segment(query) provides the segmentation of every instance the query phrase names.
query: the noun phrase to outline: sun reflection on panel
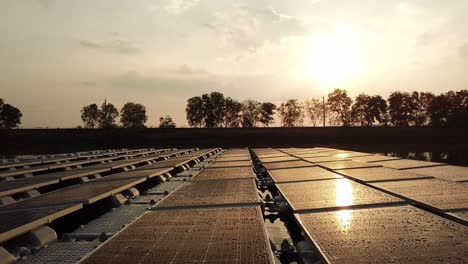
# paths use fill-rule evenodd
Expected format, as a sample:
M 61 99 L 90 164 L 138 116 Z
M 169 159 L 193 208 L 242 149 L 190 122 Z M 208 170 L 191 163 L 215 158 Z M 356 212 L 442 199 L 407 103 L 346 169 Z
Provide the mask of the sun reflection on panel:
M 353 201 L 353 189 L 351 184 L 349 180 L 344 179 L 342 180 L 337 181 L 336 188 L 336 205 L 339 206 L 347 206 L 352 205 Z
M 339 153 L 341 154 L 337 154 L 336 157 L 341 158 L 347 158 L 349 154 L 345 153 Z
M 342 229 L 346 229 L 350 224 L 352 216 L 352 211 L 350 210 L 342 210 L 337 212 L 337 217 L 342 228 Z
M 350 181 L 348 180 L 339 180 L 336 185 L 336 205 L 339 206 L 348 206 L 353 204 L 353 189 Z M 342 210 L 337 213 L 337 217 L 342 228 L 344 229 L 348 227 L 350 225 L 352 216 L 352 211 L 350 210 Z

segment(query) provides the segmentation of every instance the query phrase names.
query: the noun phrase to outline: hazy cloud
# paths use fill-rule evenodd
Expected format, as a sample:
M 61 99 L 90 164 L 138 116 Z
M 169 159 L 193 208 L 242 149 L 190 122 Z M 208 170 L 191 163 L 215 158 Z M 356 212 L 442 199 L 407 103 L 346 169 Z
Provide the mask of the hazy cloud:
M 221 37 L 222 42 L 226 45 L 233 45 L 238 48 L 244 49 L 255 50 L 266 42 L 276 42 L 285 37 L 297 35 L 303 35 L 305 31 L 301 21 L 296 18 L 279 12 L 272 8 L 254 8 L 243 6 L 237 6 L 230 12 L 219 12 L 215 14 L 215 18 L 213 22 L 203 25 L 214 32 L 217 36 Z
M 421 34 L 416 38 L 416 45 L 419 46 L 424 46 L 428 45 L 433 38 L 433 36 L 432 34 L 428 32 L 425 32 Z
M 460 55 L 463 59 L 468 60 L 468 42 L 464 44 L 459 48 L 459 51 Z
M 219 86 L 219 82 L 214 78 L 204 78 L 194 75 L 190 75 L 185 78 L 180 78 L 176 76 L 166 75 L 160 75 L 156 74 L 152 75 L 144 75 L 135 71 L 131 71 L 115 77 L 110 81 L 112 86 L 121 88 L 122 89 L 130 89 L 134 91 L 138 90 L 142 92 L 156 92 L 167 95 L 169 94 L 187 96 L 187 93 L 199 93 L 215 89 Z
M 53 6 L 55 2 L 54 0 L 38 0 L 39 3 L 42 8 L 49 8 Z
M 113 41 L 99 43 L 85 40 L 82 40 L 78 43 L 84 48 L 102 52 L 119 54 L 126 55 L 137 55 L 143 52 L 140 48 L 134 46 L 131 42 L 122 40 L 111 40 Z
M 150 9 L 154 11 L 157 10 L 161 9 L 171 14 L 177 15 L 191 8 L 197 4 L 201 0 L 161 0 L 159 4 L 151 6 Z
M 184 75 L 185 74 L 189 75 L 194 74 L 207 74 L 207 72 L 203 69 L 201 69 L 193 68 L 185 64 L 183 65 L 182 65 L 177 69 L 176 73 Z

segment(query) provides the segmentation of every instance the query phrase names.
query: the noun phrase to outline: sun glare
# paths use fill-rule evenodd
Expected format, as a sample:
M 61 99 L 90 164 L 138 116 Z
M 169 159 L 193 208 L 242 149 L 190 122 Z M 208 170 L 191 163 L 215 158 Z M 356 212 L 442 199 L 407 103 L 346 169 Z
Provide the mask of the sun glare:
M 322 85 L 333 88 L 344 85 L 362 73 L 363 69 L 362 49 L 358 33 L 349 28 L 343 27 L 336 29 L 331 35 L 325 35 L 312 41 L 311 45 L 308 47 L 309 59 L 306 71 L 307 78 L 318 82 Z
M 337 182 L 336 187 L 336 205 L 341 206 L 349 206 L 353 204 L 354 197 L 353 196 L 353 188 L 351 184 L 348 180 L 342 179 Z M 347 229 L 351 223 L 352 217 L 352 210 L 339 210 L 337 214 L 338 221 L 342 229 Z

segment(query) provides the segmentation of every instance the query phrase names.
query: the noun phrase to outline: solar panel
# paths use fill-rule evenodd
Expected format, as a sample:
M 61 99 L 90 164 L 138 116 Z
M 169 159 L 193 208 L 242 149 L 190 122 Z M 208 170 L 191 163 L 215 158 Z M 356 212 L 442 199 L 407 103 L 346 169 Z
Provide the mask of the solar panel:
M 264 167 L 269 170 L 277 169 L 290 168 L 306 167 L 317 166 L 313 164 L 312 163 L 300 160 L 301 161 L 289 161 L 281 162 L 267 163 L 263 164 Z
M 226 179 L 247 178 L 251 178 L 255 177 L 252 167 L 240 167 L 218 168 L 212 168 L 208 167 L 204 169 L 194 177 L 194 180 L 203 180 Z
M 445 164 L 442 163 L 432 162 L 416 160 L 400 159 L 396 160 L 382 161 L 377 162 L 373 162 L 373 164 L 381 165 L 382 166 L 397 169 L 407 169 L 425 167 L 440 166 Z
M 464 182 L 468 181 L 468 167 L 456 166 L 451 165 L 448 165 L 444 166 L 432 167 L 424 168 L 410 169 L 406 170 L 408 171 L 416 173 L 427 176 L 430 176 L 451 181 L 457 181 Z
M 327 263 L 425 263 L 462 263 L 466 261 L 468 234 L 468 229 L 464 226 L 438 216 L 410 206 L 388 207 L 351 210 L 344 210 L 328 212 L 297 214 L 295 216 L 309 238 L 320 252 Z
M 373 185 L 388 191 L 418 202 L 443 210 L 468 208 L 468 185 L 437 179 L 424 179 L 420 180 L 399 181 L 389 182 L 384 182 L 370 183 Z
M 347 179 L 332 179 L 328 180 L 303 182 L 285 183 L 278 183 L 277 186 L 280 191 L 294 211 L 303 210 L 326 210 L 354 206 L 370 206 L 386 204 L 401 203 L 402 200 L 374 189 Z
M 357 168 L 365 168 L 378 167 L 381 165 L 377 165 L 373 163 L 365 163 L 348 160 L 344 160 L 346 161 L 337 161 L 329 162 L 317 163 L 321 166 L 334 170 L 348 169 Z
M 319 167 L 315 166 L 315 167 L 291 168 L 283 169 L 279 169 L 268 171 L 269 174 L 273 179 L 276 183 L 285 182 L 304 181 L 317 180 L 332 179 L 341 178 L 343 177 L 339 175 Z
M 366 182 L 387 181 L 401 180 L 414 179 L 423 179 L 428 177 L 426 176 L 414 173 L 404 170 L 398 170 L 389 168 L 381 167 L 376 168 L 349 169 L 339 170 L 339 173 L 353 178 L 359 180 Z
M 147 213 L 90 255 L 83 263 L 252 263 L 259 264 L 274 263 L 260 210 L 258 206 L 248 206 L 244 207 L 224 208 L 211 208 L 184 210 L 171 210 L 155 211 Z
M 187 182 L 180 187 L 174 192 L 159 203 L 155 208 L 171 208 L 192 207 L 235 204 L 246 204 L 259 203 L 259 199 L 255 183 L 253 179 L 236 179 L 234 180 L 197 181 Z

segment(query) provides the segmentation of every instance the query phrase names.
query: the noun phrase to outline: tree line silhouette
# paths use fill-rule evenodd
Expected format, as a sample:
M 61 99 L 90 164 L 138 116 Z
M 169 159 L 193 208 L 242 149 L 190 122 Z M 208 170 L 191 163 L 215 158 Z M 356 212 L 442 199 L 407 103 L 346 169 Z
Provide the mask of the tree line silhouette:
M 360 94 L 353 99 L 349 97 L 346 90 L 336 89 L 328 94 L 327 98 L 302 101 L 295 99 L 290 99 L 277 106 L 270 102 L 259 102 L 251 99 L 240 102 L 219 92 L 213 92 L 189 98 L 185 110 L 188 123 L 191 127 L 206 128 L 237 128 L 267 127 L 274 123 L 276 114 L 283 127 L 295 127 L 304 125 L 304 118 L 308 118 L 313 126 L 325 125 L 330 126 L 421 126 L 444 127 L 468 127 L 468 90 L 451 91 L 437 95 L 429 92 L 392 92 L 386 100 L 379 95 Z M 147 120 L 146 107 L 140 104 L 129 102 L 124 105 L 120 111 L 112 104 L 105 101 L 99 106 L 95 103 L 82 107 L 81 112 L 81 118 L 85 128 L 144 128 Z M 0 97 L 0 129 L 6 129 L 17 128 L 21 123 L 22 114 L 19 109 L 7 103 Z M 176 124 L 170 116 L 160 117 L 160 128 L 175 128 Z M 120 126 L 116 121 L 120 114 Z
M 278 107 L 274 104 L 269 102 L 258 102 L 254 100 L 239 102 L 218 92 L 214 92 L 190 98 L 187 102 L 186 111 L 187 120 L 190 126 L 211 128 L 226 127 L 232 128 L 241 127 L 248 128 L 262 126 L 267 127 L 274 122 L 275 110 L 282 127 L 290 127 L 303 126 L 306 115 L 314 127 L 320 124 L 331 126 L 422 126 L 445 127 L 466 127 L 468 123 L 468 90 L 452 91 L 438 95 L 428 92 L 392 92 L 386 101 L 381 95 L 359 94 L 354 100 L 348 95 L 346 90 L 336 89 L 328 94 L 326 100 L 312 99 L 302 102 L 296 99 L 290 99 L 282 103 Z
M 92 104 L 84 106 L 81 111 L 81 118 L 85 128 L 114 128 L 118 127 L 115 119 L 119 116 L 119 112 L 115 106 L 105 100 L 100 108 L 97 104 Z M 127 102 L 122 108 L 120 112 L 120 117 L 121 127 L 126 128 L 146 128 L 145 124 L 148 118 L 146 114 L 146 107 L 137 103 Z M 177 126 L 169 115 L 165 117 L 160 117 L 160 128 L 174 128 Z

